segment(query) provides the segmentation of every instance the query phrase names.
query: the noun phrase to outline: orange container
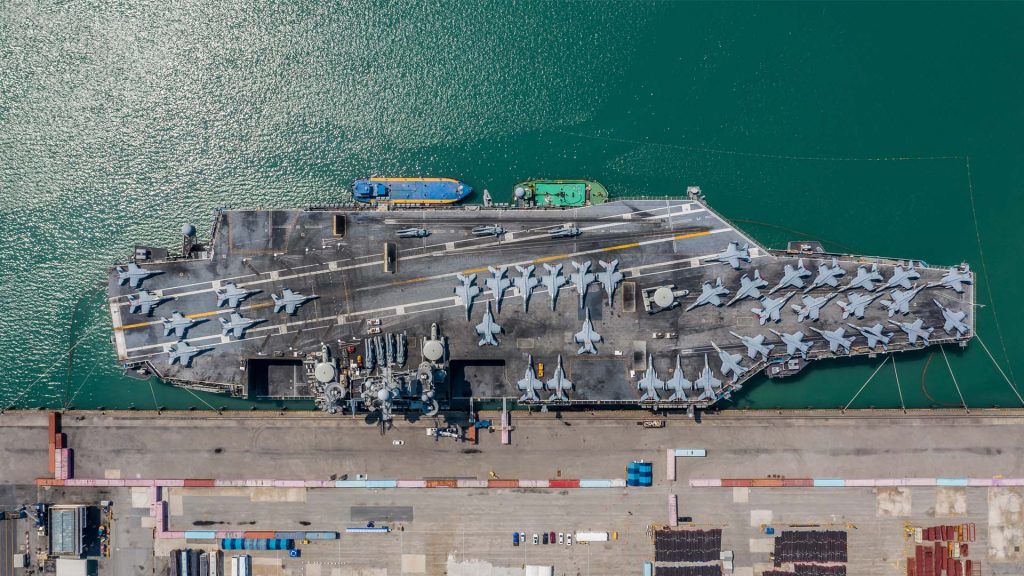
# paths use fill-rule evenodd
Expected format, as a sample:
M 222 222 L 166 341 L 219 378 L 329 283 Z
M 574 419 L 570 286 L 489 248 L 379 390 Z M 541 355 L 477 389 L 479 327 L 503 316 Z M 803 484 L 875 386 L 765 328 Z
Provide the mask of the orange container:
M 184 479 L 184 487 L 214 487 L 214 480 L 210 479 Z
M 49 436 L 51 439 L 59 432 L 61 428 L 60 423 L 60 414 L 56 412 L 50 412 L 48 421 L 49 427 Z
M 50 473 L 54 473 L 56 470 L 55 460 L 56 456 L 56 448 L 54 443 L 50 442 L 48 446 L 48 469 Z
M 518 480 L 498 479 L 488 480 L 488 488 L 518 488 Z
M 750 482 L 750 486 L 755 487 L 781 487 L 784 485 L 782 479 L 751 479 Z
M 426 488 L 457 488 L 457 481 L 453 479 L 436 479 L 434 480 L 426 480 Z
M 276 537 L 276 533 L 273 531 L 244 531 L 244 538 L 251 539 L 273 539 Z
M 63 432 L 58 432 L 54 437 L 54 443 L 56 448 L 59 449 L 67 448 L 66 434 L 62 433 Z

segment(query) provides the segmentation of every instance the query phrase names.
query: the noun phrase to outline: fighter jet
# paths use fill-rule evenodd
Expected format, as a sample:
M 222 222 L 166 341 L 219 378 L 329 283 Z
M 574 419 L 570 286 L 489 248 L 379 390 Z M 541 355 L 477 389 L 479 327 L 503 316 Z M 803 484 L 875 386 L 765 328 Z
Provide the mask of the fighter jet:
M 804 284 L 803 278 L 810 276 L 811 272 L 804 267 L 803 259 L 799 258 L 796 270 L 789 264 L 784 265 L 784 273 L 778 284 L 769 291 L 769 295 L 783 288 L 788 287 L 803 288 Z
M 856 276 L 847 284 L 838 290 L 841 292 L 855 288 L 862 288 L 870 292 L 875 289 L 875 283 L 883 280 L 882 275 L 878 271 L 877 264 L 872 264 L 870 271 L 864 266 L 858 266 Z
M 923 342 L 924 347 L 929 345 L 929 338 L 934 329 L 933 327 L 924 328 L 922 319 L 918 318 L 912 323 L 889 320 L 890 323 L 899 328 L 907 335 L 909 343 L 915 345 L 919 337 Z
M 169 365 L 172 365 L 177 362 L 181 365 L 186 367 L 190 366 L 194 357 L 204 352 L 209 350 L 209 348 L 200 348 L 192 346 L 184 341 L 178 341 L 167 348 Z
M 908 291 L 904 291 L 899 289 L 892 290 L 890 294 L 891 300 L 881 300 L 880 303 L 888 309 L 888 317 L 891 318 L 898 312 L 904 315 L 909 314 L 909 304 L 918 293 L 926 287 L 922 286 Z
M 826 330 L 822 330 L 812 327 L 811 329 L 819 334 L 828 342 L 830 351 L 835 354 L 839 348 L 843 348 L 846 354 L 850 354 L 850 347 L 856 337 L 845 337 L 845 330 L 842 326 L 832 331 Z
M 545 286 L 549 293 L 551 310 L 554 310 L 561 287 L 567 283 L 566 278 L 561 273 L 563 266 L 562 264 L 552 265 L 545 263 L 543 265 L 546 270 L 549 273 L 541 278 L 541 283 Z
M 599 264 L 604 271 L 596 273 L 596 279 L 602 286 L 607 295 L 609 308 L 612 306 L 613 298 L 614 293 L 618 285 L 623 279 L 623 274 L 616 270 L 619 262 L 617 259 L 609 263 L 599 260 Z
M 121 267 L 116 268 L 119 278 L 119 284 L 123 286 L 129 284 L 135 289 L 141 288 L 143 281 L 154 275 L 162 274 L 163 270 L 145 269 L 132 262 L 128 262 L 127 268 Z
M 237 287 L 233 282 L 227 282 L 222 290 L 215 290 L 215 294 L 217 298 L 217 303 L 218 307 L 223 307 L 226 302 L 230 308 L 238 308 L 241 302 L 250 296 L 260 291 L 258 290 L 248 290 Z
M 721 389 L 722 382 L 714 377 L 708 361 L 707 355 L 705 353 L 705 365 L 699 377 L 695 380 L 693 384 L 696 389 L 700 391 L 696 401 L 702 401 L 706 400 L 712 403 L 717 399 L 718 394 L 715 390 L 716 388 Z
M 431 234 L 428 230 L 421 228 L 407 228 L 396 231 L 396 233 L 399 238 L 423 238 L 427 237 Z
M 862 295 L 852 291 L 848 296 L 848 302 L 840 301 L 837 302 L 843 312 L 842 318 L 845 319 L 852 315 L 858 318 L 863 318 L 865 313 L 865 308 L 873 301 L 885 293 L 880 292 L 873 294 Z
M 920 278 L 920 274 L 916 270 L 912 261 L 906 269 L 899 265 L 895 266 L 893 274 L 887 282 L 879 288 L 884 289 L 899 286 L 910 290 L 912 286 L 911 282 Z
M 485 236 L 491 236 L 498 237 L 503 235 L 507 232 L 504 228 L 498 225 L 484 225 L 475 227 L 471 230 L 473 235 L 482 237 Z
M 466 319 L 469 320 L 474 298 L 480 294 L 481 290 L 476 284 L 476 274 L 471 274 L 467 277 L 457 273 L 457 278 L 462 284 L 455 287 L 454 292 L 462 301 L 466 314 Z
M 721 306 L 722 303 L 720 297 L 728 295 L 730 291 L 722 286 L 721 277 L 716 279 L 716 283 L 713 287 L 709 282 L 704 282 L 702 286 L 702 291 L 693 304 L 686 308 L 687 312 L 699 306 L 710 303 L 715 306 Z
M 222 336 L 234 335 L 238 339 L 244 338 L 245 331 L 254 325 L 266 321 L 261 319 L 249 319 L 236 312 L 232 312 L 229 320 L 223 318 L 219 319 L 222 326 Z
M 730 334 L 739 339 L 747 347 L 747 354 L 750 359 L 756 359 L 758 355 L 762 355 L 765 361 L 775 346 L 774 344 L 764 345 L 765 335 L 758 335 L 754 337 L 749 337 L 740 335 L 730 330 Z
M 547 390 L 551 391 L 552 393 L 548 400 L 568 401 L 566 392 L 573 389 L 573 383 L 565 377 L 563 365 L 562 356 L 559 354 L 556 368 L 552 378 L 545 383 Z
M 887 346 L 893 334 L 892 332 L 882 333 L 883 328 L 882 324 L 878 323 L 869 328 L 861 327 L 851 324 L 847 325 L 858 331 L 867 340 L 868 348 L 873 349 L 880 343 L 882 346 L 883 350 L 887 351 Z
M 482 337 L 477 346 L 491 345 L 498 346 L 498 341 L 493 337 L 501 332 L 501 327 L 495 323 L 491 313 L 490 302 L 488 301 L 486 310 L 481 323 L 475 326 L 476 333 Z
M 549 234 L 551 238 L 571 238 L 580 235 L 582 231 L 578 228 L 573 226 L 564 226 L 550 231 Z
M 504 293 L 507 288 L 511 286 L 511 281 L 506 278 L 508 267 L 503 266 L 497 269 L 489 266 L 488 269 L 492 276 L 484 280 L 484 284 L 491 292 L 495 302 L 496 311 L 500 312 L 501 305 Z
M 170 299 L 159 296 L 145 290 L 140 290 L 137 296 L 129 295 L 127 298 L 130 304 L 129 313 L 136 313 L 148 316 L 151 315 L 152 309 Z
M 653 356 L 649 355 L 646 371 L 644 375 L 638 382 L 638 390 L 643 392 L 640 398 L 640 402 L 651 401 L 655 402 L 660 400 L 657 390 L 664 388 L 664 382 L 657 377 L 656 371 L 653 365 Z
M 748 371 L 748 369 L 740 365 L 742 354 L 731 354 L 721 349 L 711 340 L 711 344 L 718 353 L 721 361 L 721 372 L 724 376 L 732 372 L 732 382 L 734 383 Z
M 749 246 L 746 242 L 741 248 L 737 242 L 730 242 L 726 249 L 722 252 L 707 259 L 716 262 L 726 263 L 735 269 L 740 269 L 740 260 L 750 263 Z
M 171 318 L 161 318 L 164 330 L 164 337 L 168 336 L 173 332 L 180 341 L 186 337 L 188 329 L 198 322 L 197 321 L 186 317 L 177 311 L 173 311 Z
M 945 307 L 934 298 L 933 301 L 939 307 L 944 319 L 944 331 L 948 334 L 952 334 L 954 329 L 958 334 L 963 334 L 969 331 L 967 324 L 962 321 L 966 316 L 966 311 L 954 311 Z
M 540 401 L 537 392 L 543 389 L 543 384 L 536 376 L 532 356 L 530 354 L 527 368 L 523 378 L 517 381 L 517 388 L 525 393 L 519 399 L 520 402 L 533 402 Z
M 283 309 L 288 315 L 295 315 L 297 308 L 301 306 L 309 300 L 316 298 L 316 296 L 307 296 L 297 292 L 294 292 L 288 288 L 284 288 L 281 297 L 271 293 L 274 304 L 274 312 L 277 313 Z
M 950 267 L 949 271 L 943 276 L 939 282 L 928 283 L 928 287 L 939 286 L 951 288 L 959 293 L 963 293 L 963 284 L 972 284 L 973 280 L 971 276 L 969 264 L 964 264 L 962 270 L 956 266 Z
M 769 284 L 761 278 L 759 270 L 755 269 L 753 279 L 749 278 L 745 273 L 741 278 L 741 286 L 737 291 L 735 295 L 725 306 L 729 306 L 742 299 L 749 297 L 756 300 L 761 298 L 760 288 L 766 287 Z
M 664 389 L 672 392 L 667 401 L 683 401 L 687 399 L 686 390 L 693 390 L 693 383 L 686 379 L 684 375 L 681 363 L 681 356 L 677 355 L 675 370 L 672 376 L 668 381 L 664 383 Z
M 803 295 L 801 298 L 803 305 L 791 305 L 792 310 L 797 314 L 797 321 L 802 322 L 809 317 L 813 321 L 818 321 L 821 308 L 837 294 L 834 291 L 824 296 L 816 297 L 809 295 Z
M 818 273 L 812 284 L 803 292 L 806 293 L 816 288 L 827 285 L 835 288 L 838 284 L 838 279 L 847 273 L 840 267 L 836 258 L 832 258 L 832 262 L 831 266 L 823 262 L 818 265 Z
M 584 305 L 587 290 L 590 284 L 595 281 L 595 275 L 590 272 L 591 262 L 592 261 L 588 260 L 581 264 L 574 261 L 572 263 L 576 271 L 570 274 L 570 280 L 577 292 L 578 298 L 579 308 L 582 309 Z
M 766 296 L 761 299 L 761 308 L 753 308 L 750 310 L 758 316 L 760 325 L 764 325 L 768 321 L 781 322 L 781 311 L 786 302 L 796 293 L 792 290 L 783 297 L 774 299 Z
M 581 331 L 576 333 L 574 337 L 576 342 L 583 345 L 578 349 L 577 354 L 581 354 L 585 353 L 592 354 L 598 354 L 594 344 L 602 340 L 601 335 L 594 331 L 591 319 L 590 310 L 586 309 L 586 317 L 583 325 Z
M 512 283 L 518 291 L 523 300 L 523 308 L 524 312 L 528 311 L 529 302 L 533 290 L 540 282 L 534 275 L 535 265 L 529 265 L 525 268 L 517 265 L 515 269 L 521 274 L 517 277 L 512 278 Z
M 804 342 L 803 339 L 805 335 L 801 330 L 790 334 L 778 332 L 774 330 L 769 330 L 778 336 L 787 347 L 787 354 L 791 356 L 798 352 L 806 361 L 807 355 L 807 351 L 813 346 L 813 342 Z

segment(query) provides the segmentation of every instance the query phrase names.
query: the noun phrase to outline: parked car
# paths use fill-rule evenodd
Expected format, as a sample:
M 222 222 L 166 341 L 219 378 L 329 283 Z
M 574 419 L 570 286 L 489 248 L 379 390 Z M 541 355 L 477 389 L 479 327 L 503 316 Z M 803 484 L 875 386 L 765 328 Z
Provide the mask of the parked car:
M 549 534 L 551 544 L 554 544 L 556 540 L 556 533 L 552 531 Z
M 564 533 L 558 533 L 558 544 L 562 545 L 563 543 L 564 545 Z
M 519 546 L 520 542 L 519 533 L 514 531 L 512 539 L 514 547 L 515 546 Z
M 571 546 L 572 544 L 572 535 L 571 533 L 566 535 L 566 544 L 567 546 Z
M 549 537 L 548 533 L 544 532 L 546 533 L 542 533 L 542 543 L 545 545 L 549 544 Z
M 538 545 L 539 543 L 539 538 L 538 534 L 534 533 L 533 536 L 533 543 L 534 545 Z

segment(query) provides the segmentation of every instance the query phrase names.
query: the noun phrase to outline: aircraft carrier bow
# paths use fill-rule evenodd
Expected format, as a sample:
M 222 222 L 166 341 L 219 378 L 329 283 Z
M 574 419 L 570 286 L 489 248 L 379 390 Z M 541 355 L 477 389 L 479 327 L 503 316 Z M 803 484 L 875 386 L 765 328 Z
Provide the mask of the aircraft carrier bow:
M 311 398 L 327 412 L 360 411 L 432 413 L 465 400 L 515 399 L 522 403 L 553 406 L 614 404 L 691 410 L 705 408 L 730 395 L 761 370 L 773 377 L 789 375 L 820 359 L 889 353 L 954 341 L 963 345 L 974 335 L 974 277 L 968 265 L 934 268 L 916 260 L 827 254 L 815 243 L 793 243 L 787 251 L 765 249 L 713 211 L 695 188 L 686 199 L 624 200 L 571 209 L 479 207 L 384 210 L 352 206 L 281 210 L 218 210 L 210 244 L 199 244 L 186 229 L 183 256 L 169 257 L 166 250 L 139 246 L 132 262 L 109 271 L 109 302 L 117 356 L 127 369 L 152 373 L 173 384 L 249 398 Z

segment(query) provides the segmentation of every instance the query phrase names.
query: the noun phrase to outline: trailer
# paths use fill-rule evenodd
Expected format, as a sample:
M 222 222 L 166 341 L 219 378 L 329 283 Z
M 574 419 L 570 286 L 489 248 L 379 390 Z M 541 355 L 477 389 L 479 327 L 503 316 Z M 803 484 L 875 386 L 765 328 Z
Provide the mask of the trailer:
M 599 542 L 605 542 L 609 541 L 609 532 L 577 532 L 575 537 L 578 543 Z

